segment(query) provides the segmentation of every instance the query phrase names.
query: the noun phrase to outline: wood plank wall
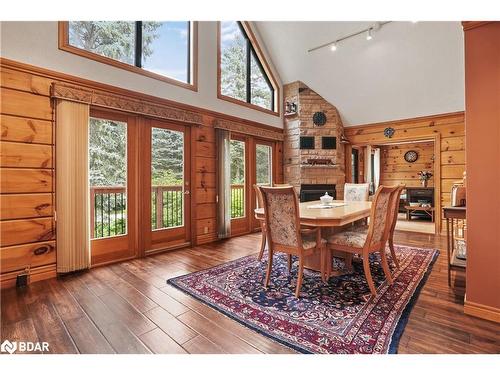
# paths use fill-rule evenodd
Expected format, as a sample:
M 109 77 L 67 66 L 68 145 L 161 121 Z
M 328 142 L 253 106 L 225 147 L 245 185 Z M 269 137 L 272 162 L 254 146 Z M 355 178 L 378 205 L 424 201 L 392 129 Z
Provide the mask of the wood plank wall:
M 56 250 L 54 214 L 54 165 L 53 111 L 49 94 L 51 81 L 25 73 L 2 69 L 0 73 L 1 77 L 1 111 L 0 172 L 2 176 L 0 190 L 1 223 L 0 256 L 2 284 L 12 285 L 19 271 L 28 266 L 32 268 L 31 273 L 31 281 L 55 276 Z
M 450 204 L 450 196 L 451 188 L 454 182 L 462 179 L 465 168 L 465 119 L 464 112 L 450 113 L 388 122 L 362 125 L 345 128 L 345 135 L 353 145 L 363 145 L 370 144 L 375 145 L 388 142 L 383 133 L 385 127 L 391 127 L 395 129 L 395 133 L 391 140 L 396 142 L 399 138 L 403 141 L 407 141 L 414 137 L 417 139 L 428 136 L 432 139 L 436 134 L 440 135 L 441 150 L 440 165 L 434 168 L 440 168 L 441 174 L 440 184 L 441 190 L 441 206 L 445 206 Z M 440 228 L 445 228 L 443 222 Z
M 31 281 L 54 277 L 56 273 L 56 231 L 54 219 L 54 195 L 55 191 L 54 158 L 55 154 L 53 110 L 50 97 L 50 87 L 53 82 L 61 82 L 79 85 L 82 80 L 72 77 L 17 63 L 5 63 L 0 64 L 1 88 L 1 127 L 0 160 L 1 175 L 0 194 L 0 226 L 1 230 L 0 251 L 1 274 L 0 278 L 2 287 L 15 285 L 16 276 L 28 266 L 31 268 Z M 195 169 L 192 184 L 192 198 L 195 202 L 192 212 L 192 235 L 195 245 L 216 241 L 216 160 L 214 119 L 221 118 L 237 121 L 238 119 L 213 112 L 190 107 L 203 115 L 203 126 L 192 126 L 191 146 L 193 151 L 192 165 Z M 282 154 L 282 142 L 276 142 L 275 173 L 276 182 L 283 182 Z M 242 124 L 250 126 L 265 127 L 264 125 L 241 119 Z M 103 85 L 95 83 L 97 88 L 103 89 Z M 90 81 L 84 81 L 88 87 Z
M 404 184 L 408 187 L 420 187 L 421 183 L 417 174 L 419 171 L 424 170 L 431 171 L 434 175 L 434 142 L 420 142 L 422 143 L 398 144 L 381 146 L 381 162 L 380 183 L 383 185 L 391 185 Z M 406 162 L 404 158 L 405 153 L 411 150 L 418 152 L 418 158 L 416 162 L 412 163 Z M 428 184 L 429 188 L 434 186 L 435 181 L 434 177 L 429 180 Z

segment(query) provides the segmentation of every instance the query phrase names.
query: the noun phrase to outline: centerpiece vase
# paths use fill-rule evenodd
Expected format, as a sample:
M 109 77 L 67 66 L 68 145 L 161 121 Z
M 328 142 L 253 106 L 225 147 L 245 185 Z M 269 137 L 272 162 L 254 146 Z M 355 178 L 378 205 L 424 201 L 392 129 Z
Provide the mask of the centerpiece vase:
M 423 187 L 427 187 L 428 185 L 428 180 L 421 180 L 422 185 Z

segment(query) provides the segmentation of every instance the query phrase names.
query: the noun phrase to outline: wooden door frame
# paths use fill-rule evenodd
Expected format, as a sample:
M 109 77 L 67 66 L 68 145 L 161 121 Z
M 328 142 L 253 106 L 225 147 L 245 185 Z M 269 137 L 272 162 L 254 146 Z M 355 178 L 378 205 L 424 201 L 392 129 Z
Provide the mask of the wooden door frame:
M 145 256 L 165 251 L 192 246 L 193 237 L 193 224 L 192 215 L 194 202 L 193 201 L 193 190 L 192 186 L 193 176 L 193 142 L 191 134 L 191 128 L 183 124 L 178 124 L 174 122 L 160 119 L 145 117 L 141 117 L 140 152 L 142 155 L 140 166 L 140 207 L 138 221 L 140 224 L 140 255 Z M 161 242 L 161 235 L 157 235 L 158 238 L 156 244 L 153 238 L 150 218 L 151 216 L 151 153 L 152 149 L 151 138 L 151 129 L 154 127 L 183 132 L 184 136 L 184 189 L 190 192 L 184 202 L 188 199 L 188 204 L 184 204 L 184 239 L 174 240 L 172 244 L 167 244 L 168 240 Z
M 138 184 L 138 166 L 139 156 L 137 151 L 139 135 L 138 119 L 136 115 L 117 111 L 91 107 L 90 110 L 90 117 L 98 118 L 107 120 L 123 122 L 127 122 L 127 185 L 126 189 L 127 195 L 127 234 L 98 240 L 91 240 L 91 266 L 104 265 L 138 257 L 139 251 L 139 240 L 138 236 L 139 230 L 138 223 L 136 219 L 138 210 L 139 195 Z M 112 255 L 125 250 L 110 251 L 103 254 L 93 254 L 94 251 L 102 251 L 109 248 L 109 243 L 120 241 L 120 239 L 127 237 L 128 251 L 132 254 L 116 258 L 118 257 Z M 94 244 L 92 246 L 92 241 L 99 241 Z
M 434 177 L 435 181 L 434 192 L 434 214 L 435 234 L 440 234 L 441 232 L 442 217 L 441 206 L 441 133 L 436 133 L 432 136 L 419 136 L 391 138 L 387 138 L 380 142 L 364 142 L 351 145 L 361 147 L 370 145 L 371 146 L 376 146 L 390 144 L 395 144 L 413 141 L 427 141 L 434 142 Z

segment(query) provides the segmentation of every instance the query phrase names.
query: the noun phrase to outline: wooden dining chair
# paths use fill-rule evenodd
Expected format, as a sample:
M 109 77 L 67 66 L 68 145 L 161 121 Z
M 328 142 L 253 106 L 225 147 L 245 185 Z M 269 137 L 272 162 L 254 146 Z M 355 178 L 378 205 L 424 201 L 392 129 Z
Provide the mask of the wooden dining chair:
M 259 220 L 262 235 L 261 240 L 261 244 L 259 254 L 257 259 L 260 261 L 262 259 L 266 244 L 267 240 L 267 235 L 266 224 L 265 220 L 259 219 L 255 214 L 255 218 Z M 256 195 L 256 208 L 263 208 L 264 206 L 262 194 L 260 188 L 260 186 L 256 184 L 253 185 Z
M 369 183 L 344 183 L 344 202 L 363 201 L 369 201 Z M 367 219 L 365 218 L 353 223 L 355 225 L 367 224 Z
M 325 251 L 339 251 L 351 254 L 350 260 L 348 256 L 345 261 L 348 262 L 352 259 L 352 254 L 358 254 L 362 256 L 365 276 L 372 295 L 376 296 L 376 289 L 371 275 L 369 259 L 369 254 L 379 252 L 384 273 L 389 284 L 393 282 L 386 256 L 385 248 L 392 225 L 393 211 L 393 207 L 396 203 L 395 194 L 399 186 L 380 186 L 376 192 L 373 201 L 371 209 L 369 224 L 366 231 L 359 231 L 351 229 L 339 232 L 330 236 Z M 329 261 L 326 267 L 326 280 L 330 275 L 332 266 Z M 326 255 L 321 257 L 326 259 Z
M 397 201 L 393 209 L 393 215 L 391 220 L 391 226 L 388 239 L 388 243 L 391 254 L 391 258 L 397 268 L 399 268 L 399 262 L 396 255 L 393 241 L 394 233 L 397 222 L 399 210 L 399 202 L 401 193 L 407 186 L 403 184 L 398 186 L 398 189 L 393 193 L 395 194 L 394 199 Z M 367 225 L 357 225 L 352 229 L 359 232 L 367 231 L 368 227 Z
M 400 267 L 399 262 L 396 255 L 394 247 L 394 240 L 393 242 L 394 233 L 397 222 L 399 210 L 399 205 L 400 197 L 402 192 L 406 187 L 406 185 L 402 184 L 398 186 L 398 188 L 395 193 L 395 197 L 396 203 L 393 209 L 393 214 L 390 232 L 389 233 L 388 242 L 391 254 L 391 257 L 396 267 L 398 268 Z
M 277 252 L 282 252 L 288 255 L 288 269 L 291 270 L 291 256 L 294 255 L 298 257 L 299 261 L 295 294 L 298 299 L 303 279 L 304 258 L 311 255 L 316 251 L 320 251 L 326 242 L 321 236 L 319 228 L 310 229 L 305 232 L 301 232 L 299 212 L 299 206 L 297 194 L 293 187 L 259 187 L 262 194 L 265 214 L 268 244 L 268 265 L 264 285 L 268 287 L 272 270 L 273 255 Z
M 344 201 L 369 201 L 369 183 L 345 183 L 344 188 Z

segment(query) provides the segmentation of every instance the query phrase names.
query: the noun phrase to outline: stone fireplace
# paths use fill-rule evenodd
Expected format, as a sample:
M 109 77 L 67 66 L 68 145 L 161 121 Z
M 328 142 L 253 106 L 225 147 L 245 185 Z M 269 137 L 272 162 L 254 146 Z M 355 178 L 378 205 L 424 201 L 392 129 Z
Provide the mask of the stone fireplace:
M 333 185 L 338 199 L 342 199 L 345 180 L 344 144 L 340 141 L 343 134 L 343 125 L 339 114 L 336 108 L 302 82 L 298 81 L 284 86 L 284 92 L 286 108 L 284 129 L 285 133 L 284 146 L 284 182 L 294 186 L 299 194 L 301 185 Z M 313 120 L 314 115 L 317 125 Z

